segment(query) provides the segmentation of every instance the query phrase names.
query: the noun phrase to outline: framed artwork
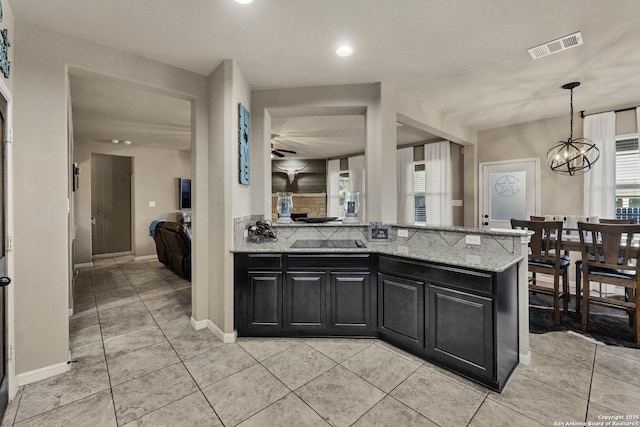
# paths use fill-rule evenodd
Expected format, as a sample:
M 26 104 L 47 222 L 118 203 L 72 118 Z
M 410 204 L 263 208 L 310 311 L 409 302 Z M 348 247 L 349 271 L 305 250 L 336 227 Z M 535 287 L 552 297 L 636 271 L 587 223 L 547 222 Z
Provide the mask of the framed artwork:
M 240 184 L 246 185 L 250 185 L 250 114 L 240 102 L 238 105 L 239 113 L 239 180 Z

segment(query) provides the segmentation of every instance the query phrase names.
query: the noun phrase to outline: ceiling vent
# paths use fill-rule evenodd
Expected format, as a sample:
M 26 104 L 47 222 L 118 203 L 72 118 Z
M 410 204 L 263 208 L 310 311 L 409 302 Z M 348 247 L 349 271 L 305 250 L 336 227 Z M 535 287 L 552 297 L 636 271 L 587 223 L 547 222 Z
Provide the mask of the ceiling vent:
M 565 50 L 583 44 L 583 40 L 580 32 L 576 32 L 576 33 L 563 37 L 529 49 L 527 49 L 532 59 L 537 59 Z

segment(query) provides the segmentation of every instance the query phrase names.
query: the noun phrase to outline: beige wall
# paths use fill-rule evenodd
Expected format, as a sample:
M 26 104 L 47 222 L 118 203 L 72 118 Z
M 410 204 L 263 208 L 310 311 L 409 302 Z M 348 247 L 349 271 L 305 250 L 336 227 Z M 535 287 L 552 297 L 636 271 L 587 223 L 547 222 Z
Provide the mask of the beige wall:
M 540 214 L 568 214 L 575 215 L 582 214 L 583 206 L 583 176 L 563 176 L 552 172 L 546 164 L 546 152 L 555 142 L 569 138 L 569 117 L 560 117 L 542 120 L 478 132 L 477 163 L 527 158 L 540 158 Z M 574 128 L 574 137 L 582 137 L 582 122 L 577 115 L 577 124 Z
M 21 374 L 44 368 L 66 366 L 69 351 L 68 306 L 70 270 L 68 221 L 70 161 L 67 148 L 67 134 L 68 72 L 93 72 L 192 101 L 195 130 L 192 136 L 195 151 L 206 153 L 207 137 L 207 106 L 206 77 L 38 26 L 18 19 L 15 25 L 14 59 L 12 76 L 16 97 L 14 108 L 14 180 L 16 187 L 14 202 L 14 254 L 16 294 L 15 314 L 16 334 L 15 348 L 17 373 Z M 194 236 L 194 246 L 201 247 L 196 264 L 206 265 L 209 260 L 208 246 Z M 208 285 L 208 275 L 195 273 L 194 289 Z M 205 184 L 194 199 L 206 202 L 208 189 Z M 194 214 L 194 235 L 197 235 L 199 214 Z M 205 176 L 200 180 L 206 183 L 206 169 L 202 168 L 195 173 Z
M 262 185 L 252 188 L 252 197 L 258 208 L 254 213 L 269 216 L 271 211 L 268 171 L 270 171 L 270 128 L 271 116 L 339 114 L 364 114 L 366 119 L 366 170 L 377 172 L 367 174 L 366 221 L 381 221 L 395 223 L 397 216 L 396 202 L 397 182 L 395 155 L 396 149 L 396 121 L 400 116 L 404 123 L 463 145 L 476 144 L 476 132 L 455 121 L 448 119 L 442 114 L 394 90 L 386 84 L 374 83 L 368 84 L 297 88 L 274 90 L 258 90 L 252 92 L 253 113 L 252 118 L 252 174 L 263 180 Z
M 213 254 L 208 265 L 211 280 L 208 318 L 213 322 L 214 328 L 225 334 L 223 339 L 228 340 L 232 339 L 234 330 L 233 313 L 234 278 L 232 249 L 234 244 L 234 225 L 233 218 L 251 215 L 252 209 L 251 188 L 260 185 L 261 179 L 252 172 L 250 186 L 240 185 L 239 178 L 238 102 L 242 104 L 251 113 L 251 95 L 249 86 L 240 69 L 234 61 L 226 60 L 208 77 L 209 93 L 209 130 L 210 138 L 208 164 L 210 173 L 209 184 L 211 191 L 209 203 L 209 221 L 211 225 L 209 240 Z M 255 137 L 251 135 L 251 145 L 255 144 Z
M 634 109 L 617 113 L 616 114 L 616 135 L 626 135 L 638 132 L 637 131 L 637 121 L 636 119 L 637 111 L 634 107 Z
M 133 158 L 133 250 L 135 256 L 155 255 L 156 251 L 152 238 L 148 234 L 148 227 L 151 221 L 158 218 L 176 220 L 179 212 L 177 177 L 192 178 L 191 153 L 180 151 L 131 146 L 122 146 L 97 142 L 75 141 L 74 161 L 78 163 L 82 171 L 80 178 L 80 186 L 76 194 L 76 245 L 75 264 L 91 263 L 91 177 L 91 153 L 111 154 L 117 156 L 128 156 Z M 156 207 L 148 207 L 148 201 L 155 201 Z

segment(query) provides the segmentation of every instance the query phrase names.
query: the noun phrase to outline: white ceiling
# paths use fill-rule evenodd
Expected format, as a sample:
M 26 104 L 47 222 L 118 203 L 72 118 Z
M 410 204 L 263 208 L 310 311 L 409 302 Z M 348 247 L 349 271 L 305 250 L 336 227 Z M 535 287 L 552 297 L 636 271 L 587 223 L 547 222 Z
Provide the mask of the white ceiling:
M 255 0 L 251 5 L 240 5 L 230 0 L 107 0 L 20 0 L 10 2 L 16 17 L 206 75 L 225 59 L 236 59 L 253 89 L 372 82 L 383 82 L 473 129 L 483 129 L 568 114 L 568 92 L 558 88 L 564 83 L 576 80 L 583 82 L 574 94 L 576 110 L 593 111 L 635 105 L 640 102 L 640 87 L 637 83 L 637 71 L 640 67 L 640 0 L 521 0 L 393 0 Z M 534 61 L 527 54 L 527 48 L 576 32 L 582 31 L 584 45 Z M 339 58 L 333 52 L 342 41 L 350 41 L 356 52 L 351 58 Z
M 365 152 L 365 119 L 363 115 L 341 115 L 339 116 L 312 116 L 290 117 L 272 117 L 272 147 L 277 150 L 282 149 L 295 151 L 295 154 L 282 152 L 286 158 L 303 159 L 321 159 L 342 157 Z M 401 145 L 438 139 L 436 136 L 408 125 L 404 125 L 396 128 L 397 138 L 397 144 Z
M 88 141 L 97 141 L 107 143 L 114 139 L 132 141 L 132 145 L 186 151 L 191 150 L 191 106 L 188 101 L 130 87 L 110 81 L 76 76 L 70 76 L 74 138 L 75 142 Z

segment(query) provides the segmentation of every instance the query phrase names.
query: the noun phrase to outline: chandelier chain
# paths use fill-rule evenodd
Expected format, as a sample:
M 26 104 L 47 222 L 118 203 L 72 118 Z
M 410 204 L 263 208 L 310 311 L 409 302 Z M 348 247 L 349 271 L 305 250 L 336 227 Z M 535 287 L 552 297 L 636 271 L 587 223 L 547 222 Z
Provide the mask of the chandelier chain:
M 573 141 L 573 124 L 574 116 L 573 97 L 573 88 L 571 88 L 570 91 L 570 134 L 569 141 Z

